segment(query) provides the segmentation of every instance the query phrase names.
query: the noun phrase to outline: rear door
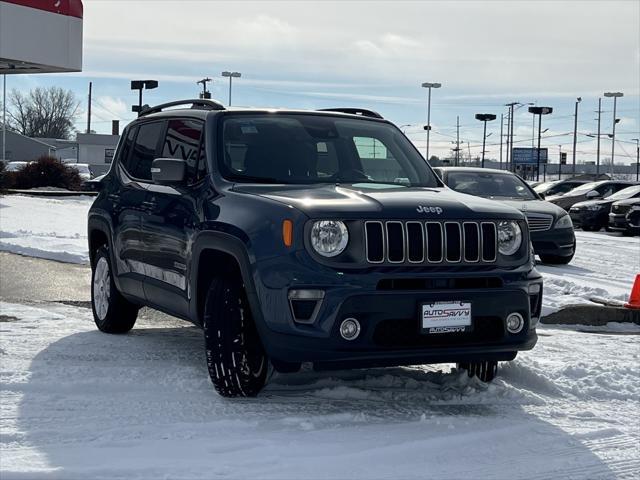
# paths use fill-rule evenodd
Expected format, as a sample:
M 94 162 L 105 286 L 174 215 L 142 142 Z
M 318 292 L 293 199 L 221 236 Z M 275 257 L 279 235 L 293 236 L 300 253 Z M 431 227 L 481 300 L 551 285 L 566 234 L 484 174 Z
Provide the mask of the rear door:
M 146 203 L 148 210 L 143 217 L 147 270 L 144 289 L 147 299 L 152 304 L 181 317 L 187 318 L 189 314 L 189 302 L 192 294 L 189 283 L 191 249 L 193 244 L 192 239 L 203 217 L 203 209 L 206 166 L 202 136 L 203 122 L 197 119 L 185 118 L 172 118 L 168 120 L 160 151 L 160 157 L 181 159 L 188 163 L 185 184 L 172 186 L 152 184 L 148 187 Z

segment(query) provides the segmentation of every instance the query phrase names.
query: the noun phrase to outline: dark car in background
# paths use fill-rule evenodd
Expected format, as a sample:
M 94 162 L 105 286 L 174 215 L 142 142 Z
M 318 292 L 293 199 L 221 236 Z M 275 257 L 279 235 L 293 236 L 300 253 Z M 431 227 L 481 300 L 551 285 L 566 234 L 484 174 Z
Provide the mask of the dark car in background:
M 558 264 L 568 264 L 575 254 L 575 236 L 571 219 L 565 210 L 541 199 L 536 193 L 521 177 L 508 171 L 483 168 L 455 167 L 438 167 L 434 168 L 447 186 L 459 192 L 499 201 L 518 209 L 525 214 L 529 225 L 530 234 L 535 253 L 539 256 L 543 263 Z
M 576 203 L 588 200 L 593 200 L 605 198 L 625 188 L 638 184 L 637 182 L 627 181 L 603 180 L 604 181 L 591 182 L 577 187 L 563 195 L 549 196 L 545 197 L 548 201 L 568 211 Z
M 610 212 L 608 216 L 608 228 L 613 231 L 619 231 L 624 234 L 635 235 L 640 235 L 640 198 L 635 197 L 629 199 L 616 201 L 612 204 Z
M 532 186 L 537 193 L 544 198 L 554 196 L 558 196 L 563 195 L 575 188 L 590 182 L 589 180 L 579 179 L 567 179 L 565 180 L 560 180 L 545 182 Z
M 591 200 L 577 203 L 572 206 L 569 211 L 572 220 L 575 226 L 580 228 L 585 231 L 598 231 L 602 228 L 608 228 L 609 220 L 609 214 L 613 203 L 620 200 L 634 199 L 640 197 L 640 185 L 635 185 L 621 190 L 605 198 L 597 200 Z

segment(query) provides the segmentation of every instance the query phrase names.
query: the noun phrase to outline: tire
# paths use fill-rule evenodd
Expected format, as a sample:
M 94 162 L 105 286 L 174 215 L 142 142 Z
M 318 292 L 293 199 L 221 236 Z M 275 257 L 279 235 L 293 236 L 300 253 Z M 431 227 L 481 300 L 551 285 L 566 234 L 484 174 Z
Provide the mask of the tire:
M 125 299 L 117 289 L 113 278 L 109 250 L 105 245 L 97 250 L 92 267 L 91 294 L 92 311 L 95 323 L 100 331 L 112 334 L 122 334 L 131 330 L 136 322 L 139 307 Z
M 497 373 L 498 361 L 481 361 L 479 362 L 465 362 L 456 364 L 458 369 L 466 370 L 469 377 L 478 377 L 482 382 L 489 383 L 496 377 Z
M 545 255 L 540 255 L 541 262 L 544 264 L 561 265 L 565 265 L 570 263 L 574 256 L 573 254 L 569 256 Z
M 210 285 L 206 298 L 203 324 L 207 365 L 211 380 L 217 392 L 223 397 L 254 397 L 260 392 L 266 383 L 269 363 L 252 316 L 244 288 L 240 278 L 215 278 Z

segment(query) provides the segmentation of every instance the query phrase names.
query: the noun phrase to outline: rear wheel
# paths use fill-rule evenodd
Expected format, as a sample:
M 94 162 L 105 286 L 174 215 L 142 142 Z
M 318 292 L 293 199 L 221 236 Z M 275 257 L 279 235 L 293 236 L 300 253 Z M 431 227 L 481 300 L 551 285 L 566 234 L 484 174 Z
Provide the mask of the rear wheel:
M 467 371 L 469 377 L 478 377 L 482 382 L 489 383 L 494 379 L 497 373 L 498 361 L 481 361 L 479 362 L 464 362 L 456 364 L 458 369 L 462 369 Z
M 119 334 L 129 332 L 136 322 L 139 307 L 125 299 L 120 293 L 115 285 L 109 255 L 109 251 L 106 246 L 102 246 L 96 252 L 92 269 L 92 308 L 94 320 L 99 330 L 106 333 Z
M 252 316 L 242 282 L 239 278 L 216 278 L 211 283 L 207 295 L 203 322 L 207 363 L 209 374 L 216 391 L 224 397 L 252 397 L 257 395 L 266 383 L 269 363 Z

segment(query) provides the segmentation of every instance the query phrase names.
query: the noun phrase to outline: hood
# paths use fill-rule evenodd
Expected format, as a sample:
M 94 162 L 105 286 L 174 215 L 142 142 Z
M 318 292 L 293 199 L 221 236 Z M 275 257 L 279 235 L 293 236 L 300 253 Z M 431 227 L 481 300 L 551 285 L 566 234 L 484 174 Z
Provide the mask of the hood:
M 566 213 L 565 210 L 554 204 L 543 200 L 533 200 L 525 201 L 512 199 L 514 200 L 499 200 L 503 203 L 512 207 L 516 208 L 524 213 L 534 213 L 552 215 L 556 217 L 562 216 Z
M 572 208 L 583 208 L 588 207 L 594 205 L 601 205 L 606 206 L 611 204 L 614 203 L 614 200 L 603 199 L 600 199 L 596 200 L 590 200 L 578 202 L 573 205 Z
M 620 200 L 613 202 L 617 205 L 640 205 L 640 198 L 632 198 L 628 199 Z
M 446 187 L 434 188 L 412 187 L 362 183 L 358 184 L 277 185 L 260 185 L 236 184 L 232 190 L 236 192 L 262 196 L 296 208 L 313 218 L 325 217 L 356 218 L 435 219 L 496 219 L 501 218 L 522 219 L 522 214 L 515 209 L 501 203 L 455 192 Z

